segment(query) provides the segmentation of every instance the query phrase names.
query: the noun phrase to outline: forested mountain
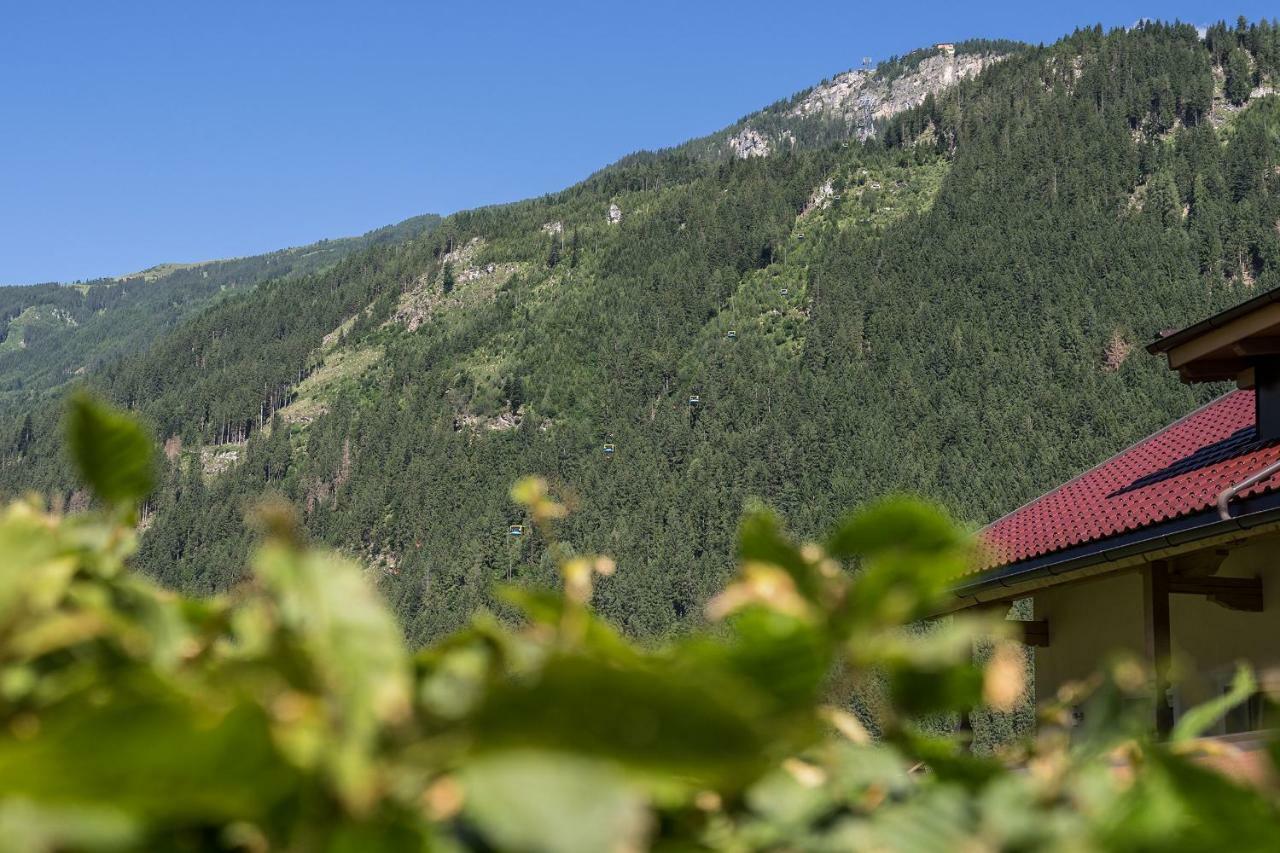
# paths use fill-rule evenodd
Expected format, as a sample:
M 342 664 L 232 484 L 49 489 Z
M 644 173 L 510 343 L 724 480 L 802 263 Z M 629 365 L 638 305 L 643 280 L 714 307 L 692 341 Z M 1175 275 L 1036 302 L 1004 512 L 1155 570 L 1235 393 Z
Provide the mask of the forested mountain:
M 1280 71 L 1280 28 L 1242 22 L 1208 29 L 1150 23 L 1126 31 L 1081 30 L 1046 48 L 984 43 L 928 51 L 854 80 L 829 114 L 793 115 L 805 94 L 698 143 L 631 157 L 556 195 L 452 215 L 427 234 L 357 250 L 323 271 L 288 277 L 218 299 L 138 352 L 109 358 L 82 380 L 102 395 L 141 414 L 165 448 L 165 481 L 146 505 L 138 567 L 186 590 L 213 590 L 236 582 L 250 538 L 242 520 L 246 504 L 267 492 L 298 502 L 312 536 L 364 557 L 413 638 L 435 636 L 486 604 L 494 580 L 552 583 L 552 558 L 506 492 L 520 474 L 541 473 L 578 502 L 564 538 L 618 558 L 620 572 L 602 581 L 596 599 L 605 614 L 639 635 L 671 631 L 697 615 L 731 570 L 733 530 L 745 502 L 759 498 L 781 509 L 802 534 L 823 529 L 855 503 L 902 490 L 938 499 L 971 524 L 997 516 L 1186 412 L 1204 398 L 1133 349 L 1154 336 L 1280 283 L 1280 97 L 1270 93 Z M 57 446 L 59 406 L 47 401 L 0 421 L 0 492 L 43 489 L 80 503 Z M 860 124 L 866 85 L 884 90 L 924 68 L 947 78 L 915 107 Z M 945 61 L 982 56 L 981 69 L 947 77 Z M 754 129 L 769 147 L 731 145 Z
M 305 274 L 327 268 L 346 255 L 379 244 L 401 242 L 430 232 L 441 217 L 427 214 L 356 237 L 328 240 L 256 256 L 188 264 L 164 264 L 133 274 L 65 285 L 56 283 L 0 287 L 0 411 L 29 408 L 47 392 L 127 352 L 137 352 L 193 314 L 224 294 L 250 289 L 267 279 Z

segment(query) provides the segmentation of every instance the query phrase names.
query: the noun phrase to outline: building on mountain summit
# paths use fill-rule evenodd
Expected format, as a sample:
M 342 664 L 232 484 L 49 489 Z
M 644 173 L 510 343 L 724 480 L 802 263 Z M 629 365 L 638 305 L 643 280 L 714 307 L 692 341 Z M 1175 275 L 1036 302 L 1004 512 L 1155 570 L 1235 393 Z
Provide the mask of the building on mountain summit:
M 1150 344 L 1148 352 L 1165 357 L 1186 383 L 1234 381 L 1238 387 L 983 529 L 986 558 L 980 568 L 956 584 L 960 607 L 1002 607 L 1017 599 L 1032 598 L 1034 621 L 1026 625 L 1027 643 L 1034 647 L 1036 700 L 1052 698 L 1064 684 L 1088 676 L 1112 651 L 1126 650 L 1145 656 L 1156 673 L 1156 728 L 1167 733 L 1184 710 L 1227 691 L 1238 660 L 1252 664 L 1265 688 L 1280 689 L 1280 292 L 1279 288 Z M 1280 720 L 1262 718 L 1264 705 L 1258 696 L 1229 713 L 1214 733 L 1249 744 L 1251 732 L 1280 725 Z

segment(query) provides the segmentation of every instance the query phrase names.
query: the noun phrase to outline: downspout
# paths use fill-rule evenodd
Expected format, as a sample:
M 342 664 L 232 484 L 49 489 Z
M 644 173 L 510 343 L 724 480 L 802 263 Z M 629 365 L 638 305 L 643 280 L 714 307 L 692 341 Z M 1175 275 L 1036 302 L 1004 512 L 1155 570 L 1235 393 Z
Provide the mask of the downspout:
M 1229 507 L 1229 502 L 1240 493 L 1280 472 L 1280 461 L 1277 461 L 1256 472 L 1245 479 L 1229 487 L 1221 492 L 1217 499 L 1217 506 L 1219 515 L 1222 520 L 1228 521 L 1232 518 Z

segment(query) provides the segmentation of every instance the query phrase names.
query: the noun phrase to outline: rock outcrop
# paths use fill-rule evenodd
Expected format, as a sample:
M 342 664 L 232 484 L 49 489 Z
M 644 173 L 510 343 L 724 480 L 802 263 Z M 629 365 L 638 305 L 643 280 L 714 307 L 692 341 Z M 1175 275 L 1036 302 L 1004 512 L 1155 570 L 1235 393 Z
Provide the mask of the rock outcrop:
M 439 280 L 433 281 L 427 273 L 417 278 L 402 294 L 394 314 L 387 324 L 402 324 L 412 333 L 431 318 L 436 311 L 449 304 L 458 305 L 481 298 L 492 298 L 493 293 L 516 273 L 519 267 L 517 263 L 479 263 L 479 255 L 485 244 L 481 238 L 477 237 L 441 256 L 441 267 L 448 263 L 454 271 L 454 291 L 445 295 Z
M 830 206 L 835 194 L 834 189 L 833 182 L 828 180 L 816 189 L 807 202 L 800 215 L 803 216 L 816 209 L 824 209 Z
M 728 144 L 730 148 L 739 159 L 747 159 L 751 157 L 761 157 L 769 155 L 773 149 L 766 137 L 751 127 L 746 127 L 737 134 L 729 139 Z
M 513 411 L 508 409 L 491 416 L 482 415 L 467 411 L 461 412 L 454 417 L 454 431 L 461 431 L 465 429 L 477 432 L 482 431 L 498 432 L 512 430 L 518 428 L 524 420 L 525 410 L 523 406 Z
M 866 70 L 853 70 L 837 76 L 827 83 L 817 86 L 790 110 L 789 114 L 796 117 L 806 117 L 819 113 L 842 117 L 856 124 L 868 110 L 874 120 L 879 121 L 921 104 L 929 94 L 936 94 L 962 80 L 975 76 L 988 66 L 1004 58 L 1000 54 L 969 54 L 958 56 L 944 52 L 925 59 L 911 72 L 890 80 Z
M 876 123 L 919 105 L 931 94 L 936 94 L 965 79 L 975 76 L 987 67 L 1004 59 L 1002 54 L 957 54 L 944 50 L 923 60 L 910 72 L 890 79 L 872 70 L 850 70 L 812 89 L 784 114 L 790 118 L 801 119 L 819 116 L 845 121 L 855 137 L 864 140 L 874 136 Z M 733 155 L 741 159 L 770 155 L 780 141 L 794 141 L 786 130 L 774 140 L 749 123 L 728 140 L 727 144 Z

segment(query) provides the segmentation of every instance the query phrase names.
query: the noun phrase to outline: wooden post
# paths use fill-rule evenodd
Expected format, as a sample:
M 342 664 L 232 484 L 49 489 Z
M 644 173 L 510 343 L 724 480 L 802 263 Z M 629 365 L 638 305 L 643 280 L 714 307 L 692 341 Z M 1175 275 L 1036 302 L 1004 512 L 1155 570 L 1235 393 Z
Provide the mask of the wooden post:
M 1169 702 L 1169 669 L 1171 653 L 1168 564 L 1164 561 L 1155 561 L 1143 568 L 1144 633 L 1147 657 L 1155 675 L 1155 722 L 1157 735 L 1162 739 L 1169 734 L 1173 726 L 1173 710 Z

